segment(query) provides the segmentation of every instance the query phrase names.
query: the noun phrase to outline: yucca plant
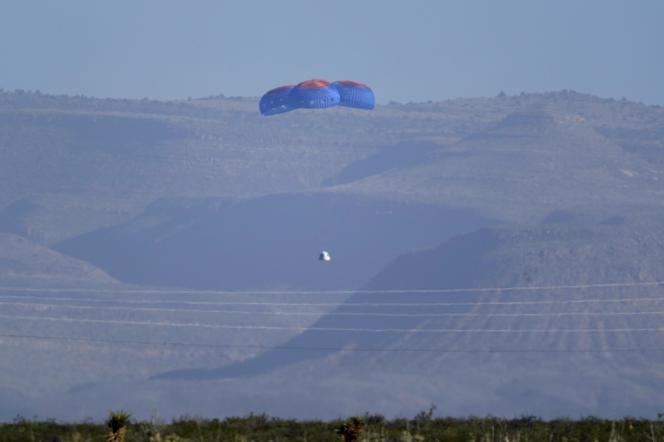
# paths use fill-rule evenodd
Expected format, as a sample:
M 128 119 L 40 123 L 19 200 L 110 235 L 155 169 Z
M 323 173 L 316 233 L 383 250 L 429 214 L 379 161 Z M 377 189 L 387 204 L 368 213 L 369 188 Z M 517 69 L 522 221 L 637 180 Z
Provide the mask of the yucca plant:
M 360 417 L 353 417 L 349 419 L 336 429 L 337 434 L 339 434 L 344 438 L 344 442 L 355 442 L 359 440 L 364 428 L 364 420 Z
M 126 442 L 127 427 L 130 421 L 130 414 L 123 410 L 109 412 L 109 418 L 106 423 L 110 430 L 107 436 L 107 442 Z

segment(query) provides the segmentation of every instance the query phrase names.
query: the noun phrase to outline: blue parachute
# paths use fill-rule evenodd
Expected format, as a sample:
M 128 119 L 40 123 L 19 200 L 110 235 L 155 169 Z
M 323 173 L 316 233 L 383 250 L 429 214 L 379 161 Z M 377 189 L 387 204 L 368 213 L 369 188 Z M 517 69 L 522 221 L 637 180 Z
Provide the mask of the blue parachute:
M 375 106 L 375 98 L 372 90 L 365 84 L 343 79 L 342 81 L 336 81 L 331 84 L 331 87 L 337 90 L 340 96 L 340 105 L 350 107 L 365 109 L 373 109 Z
M 266 115 L 273 115 L 286 112 L 293 110 L 290 103 L 290 93 L 294 86 L 289 85 L 276 88 L 269 91 L 260 98 L 259 107 L 261 114 Z
M 330 83 L 324 80 L 310 80 L 298 84 L 291 90 L 290 97 L 290 103 L 293 109 L 298 108 L 325 108 L 337 106 L 340 102 L 340 93 L 334 88 L 330 87 Z
M 260 98 L 259 109 L 262 115 L 273 115 L 290 111 L 299 108 L 316 109 L 343 106 L 364 109 L 372 109 L 376 106 L 373 92 L 367 85 L 347 80 L 338 81 L 331 83 L 325 80 L 314 79 L 302 82 L 294 86 L 289 85 L 276 88 L 269 91 Z

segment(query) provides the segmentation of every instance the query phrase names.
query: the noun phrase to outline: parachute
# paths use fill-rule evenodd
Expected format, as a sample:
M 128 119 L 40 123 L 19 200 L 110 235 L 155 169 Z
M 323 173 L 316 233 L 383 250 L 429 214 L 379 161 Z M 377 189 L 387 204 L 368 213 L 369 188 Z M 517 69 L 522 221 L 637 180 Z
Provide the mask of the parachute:
M 292 109 L 301 108 L 326 108 L 336 106 L 340 104 L 340 93 L 334 88 L 330 87 L 330 83 L 324 80 L 309 80 L 298 84 L 291 90 L 289 98 Z
M 270 90 L 261 97 L 259 104 L 260 114 L 268 116 L 287 112 L 298 108 L 315 109 L 329 108 L 337 106 L 343 106 L 369 110 L 375 108 L 375 98 L 372 90 L 365 84 L 348 80 L 336 81 L 331 83 L 325 80 L 315 79 L 302 82 L 294 86 L 290 85 L 283 86 Z
M 375 100 L 373 92 L 366 84 L 356 82 L 348 80 L 343 80 L 341 81 L 336 81 L 331 84 L 331 87 L 337 90 L 340 96 L 340 105 L 350 107 L 370 110 L 375 107 Z
M 259 103 L 259 108 L 262 115 L 272 115 L 287 112 L 293 109 L 290 104 L 289 95 L 294 86 L 290 85 L 286 85 L 271 90 L 264 94 Z

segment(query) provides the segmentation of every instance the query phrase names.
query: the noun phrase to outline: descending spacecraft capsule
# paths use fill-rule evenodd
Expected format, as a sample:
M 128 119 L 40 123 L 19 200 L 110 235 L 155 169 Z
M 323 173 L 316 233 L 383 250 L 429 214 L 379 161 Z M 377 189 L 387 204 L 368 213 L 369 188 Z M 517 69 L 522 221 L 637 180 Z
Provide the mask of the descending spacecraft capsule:
M 319 256 L 319 260 L 325 262 L 329 262 L 331 261 L 331 257 L 328 251 L 323 250 L 320 254 Z

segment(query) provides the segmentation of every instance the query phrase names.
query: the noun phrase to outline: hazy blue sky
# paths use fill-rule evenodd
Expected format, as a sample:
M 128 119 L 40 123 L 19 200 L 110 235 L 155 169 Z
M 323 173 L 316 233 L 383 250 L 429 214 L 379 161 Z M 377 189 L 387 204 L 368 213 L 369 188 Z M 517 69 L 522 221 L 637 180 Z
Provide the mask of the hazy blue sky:
M 215 95 L 257 95 L 274 86 L 315 77 L 365 81 L 372 85 L 380 102 L 437 100 L 453 97 L 494 95 L 502 90 L 508 93 L 567 89 L 664 105 L 664 1 L 561 0 L 411 1 L 356 1 L 269 0 L 263 1 L 73 0 L 53 1 L 7 0 L 0 2 L 0 89 L 38 89 L 44 92 L 119 97 L 179 98 Z

